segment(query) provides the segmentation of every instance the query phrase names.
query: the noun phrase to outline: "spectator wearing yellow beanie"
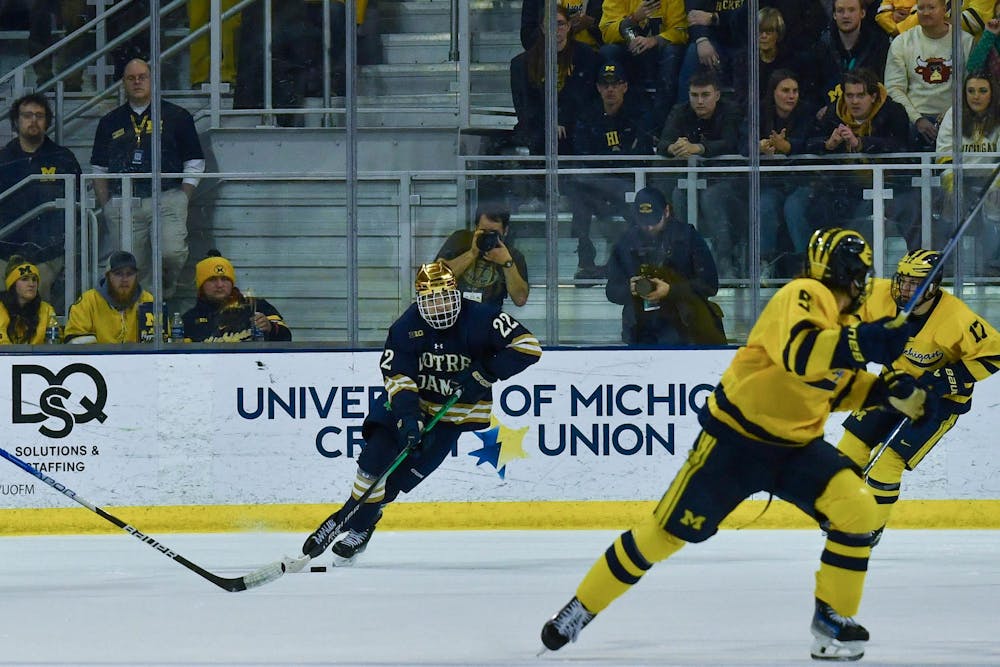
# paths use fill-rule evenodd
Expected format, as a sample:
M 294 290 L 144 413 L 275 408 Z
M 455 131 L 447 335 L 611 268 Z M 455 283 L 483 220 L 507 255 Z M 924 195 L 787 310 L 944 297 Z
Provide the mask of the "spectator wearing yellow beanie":
M 44 342 L 45 330 L 50 317 L 54 315 L 53 307 L 38 295 L 40 275 L 37 267 L 20 256 L 14 255 L 8 261 L 5 272 L 5 289 L 0 295 L 0 344 L 39 344 Z
M 196 265 L 195 276 L 197 299 L 195 306 L 184 313 L 183 320 L 185 338 L 195 342 L 248 342 L 256 340 L 277 341 L 291 341 L 292 335 L 280 313 L 267 300 L 243 294 L 236 286 L 235 270 L 231 262 L 213 249 Z

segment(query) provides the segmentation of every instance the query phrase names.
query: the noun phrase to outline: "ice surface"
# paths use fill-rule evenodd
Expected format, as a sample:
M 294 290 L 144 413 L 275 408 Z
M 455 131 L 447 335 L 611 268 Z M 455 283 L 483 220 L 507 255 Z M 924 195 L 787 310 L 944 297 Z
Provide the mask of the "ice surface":
M 724 531 L 705 544 L 689 546 L 652 570 L 583 631 L 578 642 L 537 658 L 540 626 L 569 599 L 583 574 L 617 534 L 603 531 L 378 532 L 353 568 L 289 575 L 262 587 L 239 593 L 226 592 L 127 535 L 18 537 L 0 538 L 0 665 L 127 665 L 616 665 L 817 665 L 809 657 L 813 578 L 823 541 L 819 531 Z M 873 634 L 863 665 L 1000 665 L 1000 531 L 888 531 L 872 558 L 866 596 L 858 618 Z M 240 576 L 299 548 L 304 534 L 155 535 L 186 558 L 222 576 Z

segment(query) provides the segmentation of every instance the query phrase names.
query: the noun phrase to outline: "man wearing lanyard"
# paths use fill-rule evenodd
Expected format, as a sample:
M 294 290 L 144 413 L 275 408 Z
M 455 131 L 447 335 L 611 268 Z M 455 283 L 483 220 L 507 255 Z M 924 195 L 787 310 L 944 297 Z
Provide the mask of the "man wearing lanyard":
M 199 180 L 196 175 L 204 172 L 205 160 L 192 116 L 184 108 L 162 100 L 160 117 L 161 131 L 161 170 L 166 173 L 185 173 L 185 178 L 162 178 L 159 206 L 160 243 L 163 265 L 163 299 L 172 296 L 178 276 L 188 256 L 187 233 L 188 201 Z M 122 82 L 128 101 L 101 118 L 96 131 L 91 162 L 95 174 L 151 173 L 152 125 L 150 105 L 151 95 L 150 67 L 144 60 L 134 59 L 126 65 Z M 152 286 L 151 229 L 153 216 L 150 179 L 145 178 L 132 181 L 132 195 L 139 200 L 132 205 L 133 252 L 137 259 L 140 272 L 140 284 Z M 103 209 L 107 236 L 102 242 L 100 250 L 119 247 L 122 218 L 121 179 L 96 179 L 94 183 L 97 205 Z

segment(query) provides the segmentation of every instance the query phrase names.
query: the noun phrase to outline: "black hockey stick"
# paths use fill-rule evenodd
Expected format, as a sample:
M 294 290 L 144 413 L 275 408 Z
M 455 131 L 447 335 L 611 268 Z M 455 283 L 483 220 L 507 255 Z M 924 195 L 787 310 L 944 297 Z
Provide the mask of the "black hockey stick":
M 890 325 L 894 327 L 903 326 L 916 306 L 920 304 L 924 295 L 933 283 L 938 274 L 943 271 L 946 262 L 956 249 L 961 238 L 983 206 L 991 188 L 994 182 L 1000 174 L 1000 162 L 997 163 L 978 196 L 975 204 L 966 216 L 961 225 L 952 233 L 941 252 L 941 257 L 939 261 L 922 281 L 903 309 Z M 863 478 L 867 480 L 870 471 L 909 420 L 909 417 L 904 416 L 877 447 L 863 471 Z
M 92 504 L 72 490 L 48 476 L 43 474 L 29 464 L 0 447 L 0 456 L 14 464 L 76 502 L 168 557 L 228 592 L 239 592 L 268 583 L 282 576 L 283 570 L 280 561 L 270 564 L 241 577 L 233 578 L 220 577 L 191 562 L 151 536 L 147 535 L 101 508 Z
M 340 509 L 327 517 L 311 535 L 314 539 L 314 545 L 305 553 L 298 557 L 286 557 L 282 562 L 283 571 L 295 573 L 300 571 L 314 558 L 320 556 L 343 530 L 343 528 L 370 497 L 375 489 L 387 479 L 402 463 L 414 449 L 414 445 L 407 445 L 393 461 L 357 500 L 352 508 L 342 517 L 338 516 Z M 421 436 L 426 435 L 457 401 L 461 397 L 459 392 L 452 394 L 421 431 Z

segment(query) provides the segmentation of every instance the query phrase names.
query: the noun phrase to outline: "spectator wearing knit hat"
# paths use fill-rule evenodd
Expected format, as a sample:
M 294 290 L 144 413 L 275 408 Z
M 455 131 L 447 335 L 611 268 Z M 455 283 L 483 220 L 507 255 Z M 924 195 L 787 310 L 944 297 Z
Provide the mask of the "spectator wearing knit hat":
M 290 341 L 292 337 L 291 331 L 283 321 L 281 314 L 265 299 L 245 296 L 236 286 L 235 270 L 231 262 L 214 249 L 208 252 L 208 256 L 196 265 L 195 279 L 197 292 L 197 303 L 183 315 L 185 338 L 195 342 L 248 342 L 254 340 L 254 328 L 259 329 L 265 341 Z
M 40 273 L 38 267 L 18 255 L 10 258 L 5 271 L 5 289 L 0 295 L 0 344 L 39 344 L 44 342 L 45 330 L 50 317 L 54 314 L 54 309 L 49 303 L 42 300 L 39 294 Z
M 128 252 L 118 250 L 109 255 L 106 271 L 98 286 L 87 291 L 71 306 L 65 332 L 65 343 L 135 343 L 140 341 L 140 329 L 148 332 L 152 326 L 152 306 L 153 296 L 142 288 L 138 280 L 138 270 L 135 256 Z M 140 310 L 143 310 L 143 322 L 140 328 Z

